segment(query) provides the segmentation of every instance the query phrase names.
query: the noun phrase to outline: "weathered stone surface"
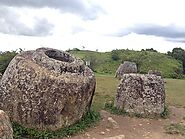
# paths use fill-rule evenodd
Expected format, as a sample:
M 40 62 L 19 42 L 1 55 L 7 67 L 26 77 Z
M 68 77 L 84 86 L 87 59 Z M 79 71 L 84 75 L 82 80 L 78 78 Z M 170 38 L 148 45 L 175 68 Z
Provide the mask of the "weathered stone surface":
M 132 74 L 124 74 L 122 78 L 118 87 L 115 104 L 117 108 L 124 110 L 129 113 L 133 113 L 140 114 L 144 116 L 153 116 L 161 114 L 164 110 L 165 102 L 165 92 L 164 83 L 163 79 L 159 76 L 154 75 Z
M 115 77 L 119 79 L 121 79 L 124 74 L 133 73 L 137 73 L 137 67 L 136 63 L 127 61 L 123 61 L 125 62 L 119 66 L 116 72 L 116 73 Z
M 0 139 L 13 139 L 13 132 L 11 124 L 9 118 L 5 112 L 1 110 L 0 111 Z
M 162 75 L 160 71 L 158 70 L 149 70 L 148 73 L 149 75 L 153 74 L 159 76 L 163 77 L 162 76 Z
M 40 130 L 55 130 L 66 127 L 76 122 L 89 110 L 92 100 L 95 89 L 95 77 L 91 69 L 84 65 L 83 61 L 70 55 L 70 54 L 65 52 L 53 49 L 45 48 L 41 48 L 34 51 L 27 51 L 17 55 L 10 63 L 7 69 L 4 74 L 0 83 L 0 108 L 7 112 L 11 120 L 19 123 L 26 127 L 32 128 L 36 128 Z

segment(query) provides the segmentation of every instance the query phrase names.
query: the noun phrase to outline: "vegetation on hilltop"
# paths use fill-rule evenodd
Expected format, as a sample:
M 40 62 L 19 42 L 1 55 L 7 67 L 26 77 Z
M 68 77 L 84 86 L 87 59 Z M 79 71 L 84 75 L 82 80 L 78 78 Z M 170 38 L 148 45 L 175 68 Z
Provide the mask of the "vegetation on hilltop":
M 180 78 L 182 77 L 183 67 L 181 62 L 177 60 L 173 57 L 169 55 L 160 53 L 152 49 L 148 49 L 140 51 L 128 50 L 129 49 L 125 50 L 124 49 L 120 50 L 114 50 L 110 52 L 106 52 L 102 53 L 103 52 L 97 52 L 81 50 L 75 51 L 76 50 L 68 51 L 72 54 L 83 59 L 85 61 L 90 61 L 91 63 L 90 67 L 92 68 L 94 72 L 102 74 L 115 74 L 116 71 L 119 65 L 125 61 L 131 61 L 136 63 L 137 64 L 139 73 L 147 73 L 149 69 L 150 70 L 159 70 L 161 71 L 163 76 L 169 78 Z
M 67 51 L 74 55 L 81 58 L 85 61 L 90 61 L 90 67 L 94 72 L 102 74 L 110 74 L 114 75 L 119 65 L 125 61 L 131 61 L 136 63 L 137 64 L 139 73 L 147 73 L 149 69 L 150 70 L 159 70 L 161 71 L 163 76 L 169 78 L 181 78 L 183 77 L 182 73 L 184 72 L 185 74 L 185 51 L 181 48 L 175 48 L 171 51 L 173 52 L 168 52 L 168 54 L 164 54 L 160 53 L 153 49 L 153 48 L 139 51 L 129 50 L 128 49 L 124 50 L 125 49 L 119 50 L 114 50 L 110 52 L 106 52 L 102 53 L 103 52 L 92 51 L 80 50 L 76 48 L 77 49 L 69 50 Z M 9 63 L 12 59 L 17 53 L 16 51 L 8 51 L 4 52 L 0 52 L 0 73 L 2 73 L 3 74 L 7 67 Z M 20 48 L 20 52 L 22 51 Z
M 4 52 L 0 52 L 0 72 L 2 75 L 5 71 L 10 62 L 14 57 L 17 53 L 15 52 L 17 51 L 8 51 Z

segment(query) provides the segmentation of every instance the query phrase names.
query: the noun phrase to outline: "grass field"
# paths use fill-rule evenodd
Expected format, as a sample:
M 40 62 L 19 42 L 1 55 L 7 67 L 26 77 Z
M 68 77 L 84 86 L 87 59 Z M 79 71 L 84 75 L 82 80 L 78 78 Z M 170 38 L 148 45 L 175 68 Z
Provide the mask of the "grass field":
M 93 101 L 93 109 L 97 110 L 101 110 L 104 106 L 105 102 L 111 101 L 115 99 L 114 98 L 119 81 L 112 76 L 110 75 L 96 75 L 96 79 L 97 83 L 95 95 Z M 185 80 L 165 79 L 166 96 L 166 100 L 167 104 L 177 106 L 185 107 Z
M 185 107 L 185 80 L 173 79 L 165 79 L 166 83 L 165 85 L 166 91 L 166 102 L 170 105 L 178 106 L 183 107 Z

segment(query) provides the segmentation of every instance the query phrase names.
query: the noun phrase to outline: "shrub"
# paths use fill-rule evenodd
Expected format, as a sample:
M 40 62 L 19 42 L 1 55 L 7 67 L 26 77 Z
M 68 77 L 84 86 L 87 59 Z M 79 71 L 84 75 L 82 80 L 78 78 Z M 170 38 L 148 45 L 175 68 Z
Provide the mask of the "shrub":
M 7 51 L 5 52 L 1 52 L 0 55 L 0 73 L 2 73 L 2 75 L 5 71 L 10 62 L 14 57 L 17 53 L 15 51 L 9 52 L 11 51 Z

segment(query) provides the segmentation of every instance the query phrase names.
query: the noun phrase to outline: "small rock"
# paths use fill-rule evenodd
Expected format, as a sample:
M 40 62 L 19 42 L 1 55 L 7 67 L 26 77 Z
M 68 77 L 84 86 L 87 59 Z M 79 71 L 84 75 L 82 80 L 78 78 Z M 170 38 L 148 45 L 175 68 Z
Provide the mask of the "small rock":
M 108 120 L 112 125 L 114 129 L 119 128 L 119 126 L 117 122 L 111 117 L 108 117 Z
M 142 126 L 142 124 L 139 124 L 139 126 Z
M 107 132 L 110 132 L 110 129 L 106 129 Z
M 86 133 L 85 135 L 88 137 L 90 137 L 90 134 Z
M 105 138 L 103 139 L 125 139 L 125 135 L 120 135 L 116 136 Z
M 103 132 L 100 132 L 101 135 L 105 135 L 105 132 L 101 131 Z

